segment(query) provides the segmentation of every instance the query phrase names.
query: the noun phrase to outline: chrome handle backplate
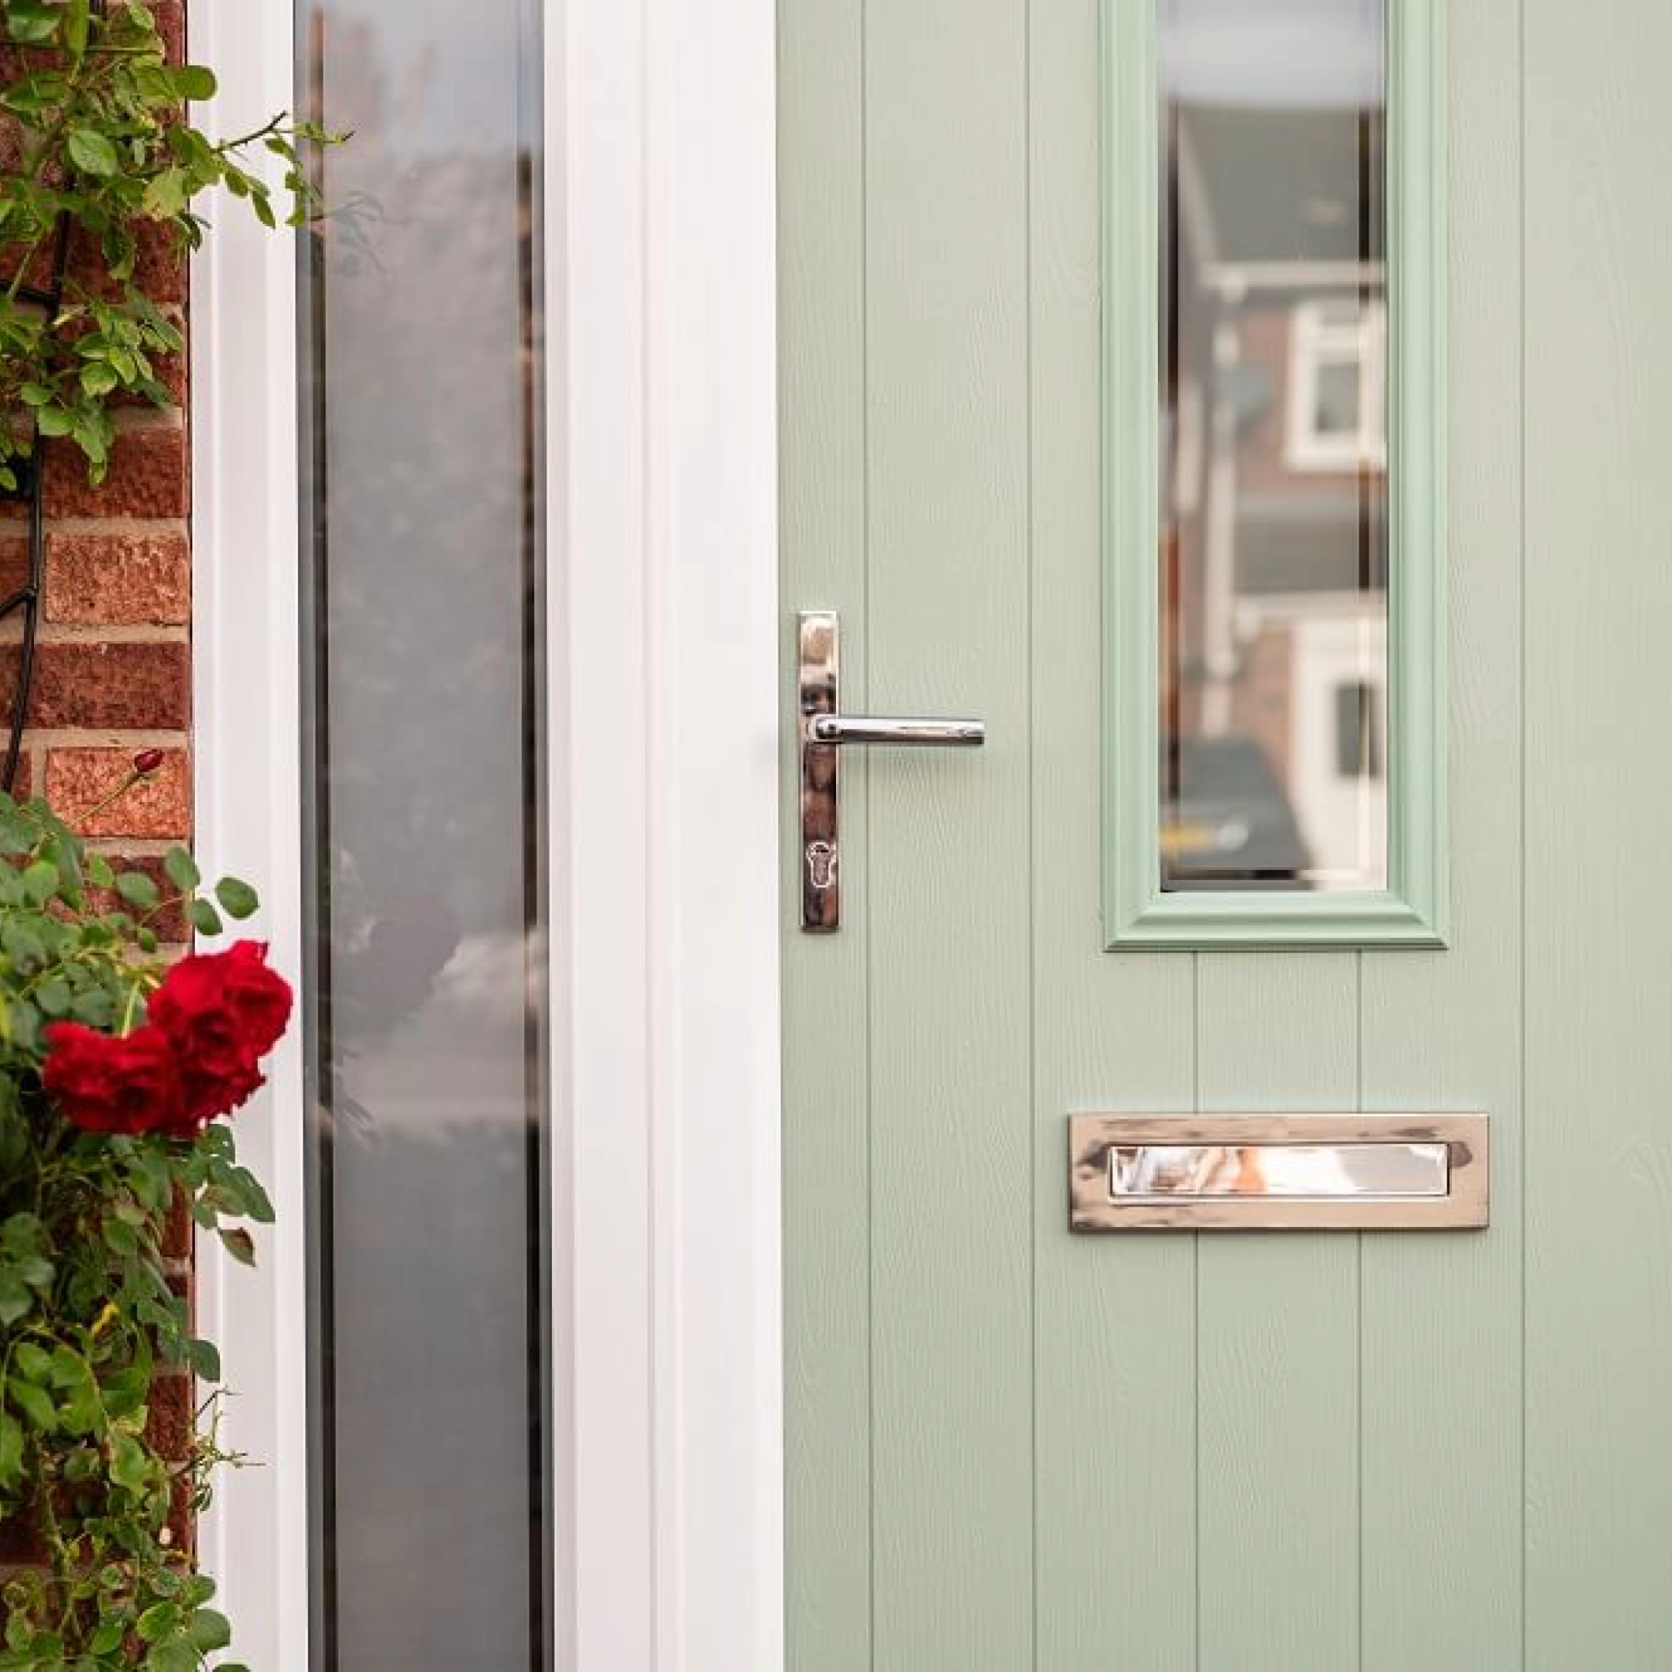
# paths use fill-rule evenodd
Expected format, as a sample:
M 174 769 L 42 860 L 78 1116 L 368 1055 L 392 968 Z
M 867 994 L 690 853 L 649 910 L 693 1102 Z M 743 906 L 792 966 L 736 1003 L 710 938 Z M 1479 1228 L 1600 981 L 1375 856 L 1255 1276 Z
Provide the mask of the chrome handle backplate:
M 839 618 L 833 611 L 810 611 L 798 616 L 798 732 L 800 759 L 801 925 L 807 932 L 832 932 L 840 927 L 840 750 L 851 745 L 970 747 L 985 743 L 985 726 L 981 720 L 845 715 L 839 711 Z

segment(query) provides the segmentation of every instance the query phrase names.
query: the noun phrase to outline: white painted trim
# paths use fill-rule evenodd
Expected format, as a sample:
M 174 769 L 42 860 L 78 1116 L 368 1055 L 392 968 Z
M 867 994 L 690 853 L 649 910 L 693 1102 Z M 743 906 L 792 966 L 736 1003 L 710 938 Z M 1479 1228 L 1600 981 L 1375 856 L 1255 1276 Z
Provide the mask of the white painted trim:
M 566 584 L 552 586 L 553 689 L 566 723 L 554 744 L 553 829 L 560 832 L 553 943 L 567 950 L 568 1027 L 555 1066 L 572 1132 L 573 1334 L 576 1579 L 574 1625 L 578 1672 L 773 1672 L 782 1667 L 782 1427 L 778 1156 L 779 1106 L 775 236 L 775 44 L 772 0 L 567 0 L 560 100 L 549 101 L 567 153 L 566 180 L 548 179 L 552 224 L 567 216 L 567 262 L 553 269 L 552 317 L 565 319 L 567 413 L 553 424 L 553 573 L 567 553 Z
M 264 902 L 253 929 L 270 940 L 272 962 L 294 979 L 302 969 L 300 881 L 295 253 L 291 237 L 265 234 L 242 205 L 211 203 L 212 233 L 192 266 L 191 335 L 194 585 L 194 708 L 197 846 L 207 875 L 233 871 L 257 884 Z M 257 1235 L 258 1267 L 237 1267 L 214 1245 L 200 1249 L 198 1303 L 205 1333 L 221 1345 L 230 1389 L 223 1440 L 260 1465 L 226 1472 L 202 1533 L 206 1570 L 218 1577 L 224 1609 L 235 1622 L 237 1659 L 286 1672 L 307 1668 L 306 1349 L 303 1069 L 300 1029 L 294 1028 L 273 1059 L 269 1092 L 237 1119 L 239 1153 L 270 1188 L 279 1223 Z M 191 56 L 217 67 L 222 92 L 198 114 L 213 132 L 247 131 L 292 103 L 292 24 L 289 0 L 232 6 L 200 4 L 189 8 Z
M 572 1511 L 558 1548 L 559 1672 L 778 1672 L 782 1665 L 782 1427 L 779 1218 L 775 229 L 775 50 L 772 0 L 548 0 L 547 296 L 554 389 L 550 428 L 554 1121 L 555 1269 L 573 1274 L 555 1302 L 558 1501 Z M 221 214 L 194 271 L 193 350 L 198 828 L 203 855 L 260 883 L 276 962 L 301 969 L 294 277 L 289 239 L 262 237 L 243 215 Z M 281 1219 L 254 1274 L 205 1257 L 200 1303 L 238 1390 L 229 1437 L 264 1466 L 228 1475 L 204 1537 L 246 1660 L 284 1672 L 307 1667 L 303 1079 L 295 1035 L 275 1065 L 273 1093 L 239 1122 L 240 1145 L 272 1187 Z M 193 7 L 193 50 L 221 72 L 216 122 L 248 126 L 292 102 L 291 4 L 266 0 L 239 8 Z

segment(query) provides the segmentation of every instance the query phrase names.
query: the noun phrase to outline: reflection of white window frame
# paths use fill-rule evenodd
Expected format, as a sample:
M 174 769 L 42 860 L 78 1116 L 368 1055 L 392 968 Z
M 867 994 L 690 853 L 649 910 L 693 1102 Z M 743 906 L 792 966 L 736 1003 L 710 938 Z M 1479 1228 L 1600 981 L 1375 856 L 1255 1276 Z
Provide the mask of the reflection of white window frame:
M 1386 467 L 1386 403 L 1387 319 L 1384 300 L 1362 302 L 1356 318 L 1346 321 L 1330 319 L 1328 302 L 1317 299 L 1295 304 L 1291 316 L 1285 459 L 1293 470 L 1335 471 Z M 1358 370 L 1359 408 L 1356 431 L 1331 432 L 1317 428 L 1318 384 L 1325 367 L 1343 364 Z

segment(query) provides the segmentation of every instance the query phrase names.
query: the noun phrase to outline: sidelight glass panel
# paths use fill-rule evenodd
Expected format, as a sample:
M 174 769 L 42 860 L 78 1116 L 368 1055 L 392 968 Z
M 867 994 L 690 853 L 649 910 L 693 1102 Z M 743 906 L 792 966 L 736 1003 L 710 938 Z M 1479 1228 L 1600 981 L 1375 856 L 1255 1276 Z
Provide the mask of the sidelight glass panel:
M 1388 887 L 1387 737 L 1389 564 L 1386 0 L 1158 0 L 1160 149 L 1161 631 L 1160 866 L 1162 891 L 1375 891 Z
M 549 1666 L 545 1058 L 540 414 L 544 403 L 539 295 L 539 5 L 528 0 L 299 0 L 300 107 L 352 140 L 319 160 L 330 216 L 301 273 L 310 950 L 313 1558 L 314 1672 L 536 1672 Z

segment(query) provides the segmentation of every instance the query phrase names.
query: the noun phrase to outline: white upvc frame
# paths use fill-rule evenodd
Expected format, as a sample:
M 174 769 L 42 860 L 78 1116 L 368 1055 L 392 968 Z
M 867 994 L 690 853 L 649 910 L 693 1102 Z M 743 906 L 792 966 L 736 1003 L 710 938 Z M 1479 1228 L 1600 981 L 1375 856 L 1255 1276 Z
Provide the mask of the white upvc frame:
M 775 48 L 773 0 L 547 0 L 547 310 L 550 329 L 550 629 L 556 1411 L 558 1672 L 778 1672 L 782 1665 L 782 1414 L 780 1320 L 775 241 Z M 198 841 L 206 863 L 257 881 L 276 964 L 301 969 L 295 286 L 291 247 L 235 214 L 211 212 L 216 227 L 194 268 L 192 334 Z M 242 1659 L 285 1672 L 308 1666 L 303 1063 L 295 1034 L 275 1060 L 271 1094 L 239 1120 L 240 1149 L 270 1184 L 280 1216 L 252 1273 L 202 1251 L 199 1302 L 235 1390 L 224 1437 L 262 1466 L 228 1473 L 204 1533 L 205 1565 L 220 1578 Z M 191 8 L 192 52 L 219 71 L 223 94 L 202 114 L 227 133 L 293 102 L 292 0 Z

